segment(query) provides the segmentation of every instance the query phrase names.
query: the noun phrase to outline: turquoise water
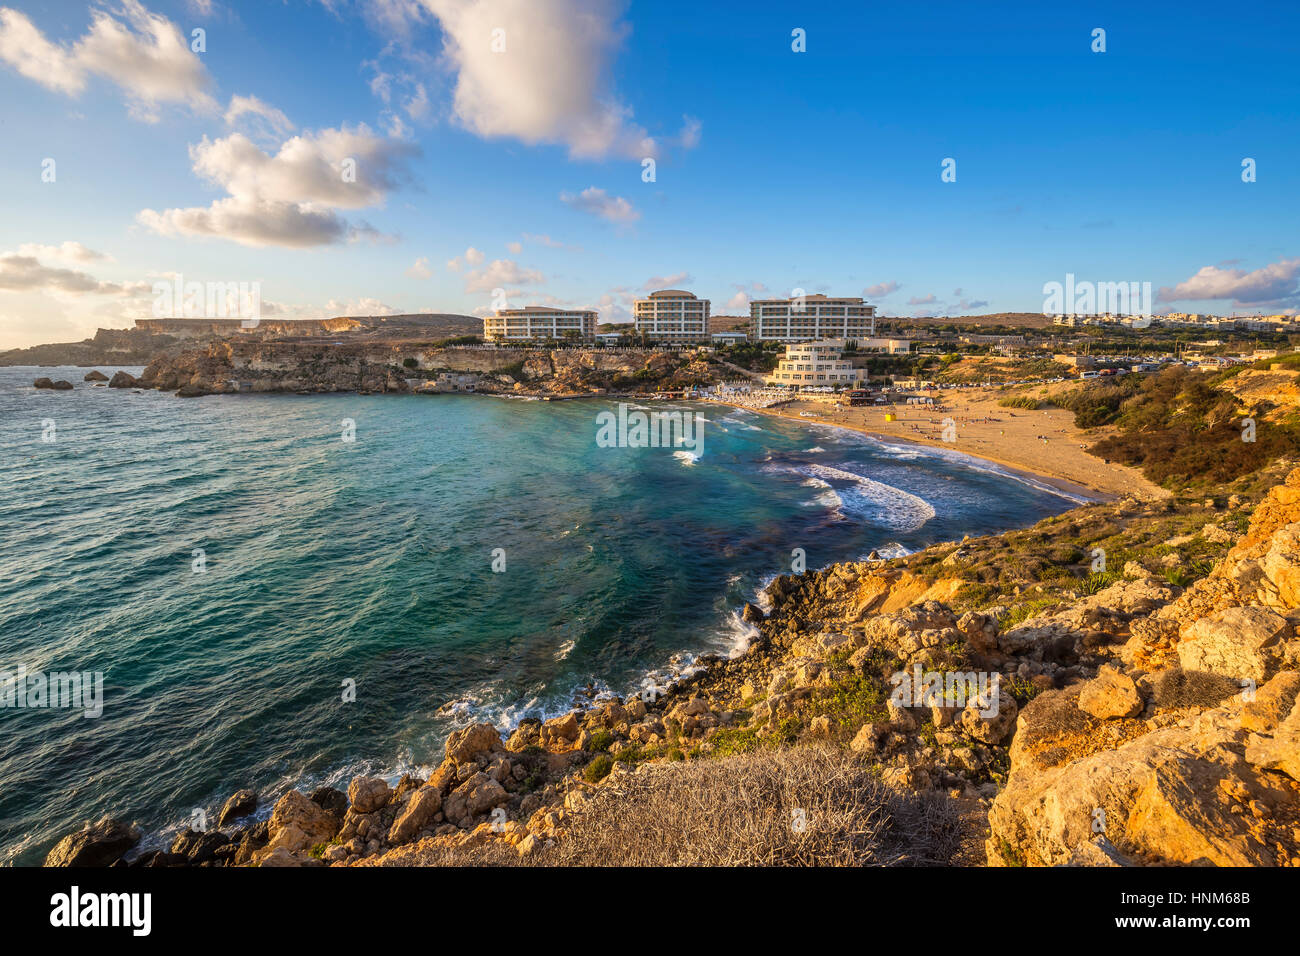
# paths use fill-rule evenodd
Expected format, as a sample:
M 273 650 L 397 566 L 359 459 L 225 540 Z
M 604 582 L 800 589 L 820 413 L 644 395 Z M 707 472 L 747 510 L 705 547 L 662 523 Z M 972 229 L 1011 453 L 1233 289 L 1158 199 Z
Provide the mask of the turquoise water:
M 735 612 L 802 547 L 809 567 L 1019 526 L 1072 506 L 1073 500 L 974 460 L 706 404 L 703 453 L 596 447 L 597 414 L 613 402 L 523 402 L 476 396 L 214 396 L 196 399 L 83 386 L 84 369 L 0 369 L 0 671 L 103 671 L 104 711 L 98 720 L 58 709 L 0 709 L 0 861 L 37 864 L 58 836 L 104 811 L 136 819 L 155 842 L 201 807 L 212 812 L 232 790 L 250 785 L 271 796 L 288 786 L 344 782 L 360 770 L 392 774 L 437 763 L 445 733 L 460 722 L 487 718 L 504 727 L 522 717 L 562 712 L 584 687 L 627 693 L 704 651 L 727 652 L 746 638 Z M 29 386 L 38 374 L 76 382 L 74 392 L 39 392 Z M 356 441 L 342 442 L 343 419 L 355 421 Z M 356 702 L 342 701 L 343 682 L 355 680 Z M 494 549 L 504 549 L 505 572 L 493 572 Z M 194 572 L 194 549 L 203 549 L 206 571 Z

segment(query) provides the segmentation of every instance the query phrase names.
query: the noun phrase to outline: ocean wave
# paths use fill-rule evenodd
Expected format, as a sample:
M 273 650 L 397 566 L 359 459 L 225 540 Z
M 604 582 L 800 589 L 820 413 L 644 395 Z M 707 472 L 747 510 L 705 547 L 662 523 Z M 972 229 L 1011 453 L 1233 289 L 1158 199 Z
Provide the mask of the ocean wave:
M 673 457 L 679 460 L 685 466 L 693 466 L 700 460 L 701 455 L 697 453 L 693 453 L 682 450 L 673 452 Z
M 933 506 L 923 498 L 895 487 L 838 467 L 816 464 L 800 466 L 797 471 L 824 479 L 852 483 L 845 487 L 835 489 L 841 502 L 838 507 L 841 513 L 856 517 L 895 531 L 908 532 L 917 530 L 937 515 Z

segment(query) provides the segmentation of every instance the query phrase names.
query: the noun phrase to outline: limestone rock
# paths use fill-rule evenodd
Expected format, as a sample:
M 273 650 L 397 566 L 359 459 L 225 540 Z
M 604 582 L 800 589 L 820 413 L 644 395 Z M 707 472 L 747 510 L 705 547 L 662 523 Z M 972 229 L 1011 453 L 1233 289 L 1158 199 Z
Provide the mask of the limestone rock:
M 388 842 L 395 845 L 407 842 L 429 823 L 442 807 L 442 798 L 438 788 L 430 786 L 426 786 L 417 790 L 412 794 L 405 807 L 394 822 L 388 834 Z
M 348 798 L 353 809 L 362 814 L 371 813 L 387 805 L 391 795 L 390 787 L 383 779 L 372 777 L 356 777 L 351 781 L 348 791 Z
M 137 843 L 141 835 L 138 828 L 105 816 L 98 821 L 86 825 L 82 830 L 64 837 L 49 853 L 44 862 L 45 867 L 107 867 L 118 860 Z
M 1259 606 L 1230 607 L 1198 620 L 1187 630 L 1177 647 L 1178 658 L 1185 670 L 1197 670 L 1239 679 L 1249 679 L 1262 682 L 1269 676 L 1270 664 L 1273 657 L 1269 652 L 1290 630 L 1287 620 L 1270 609 Z
M 1103 666 L 1096 678 L 1086 683 L 1080 692 L 1078 702 L 1080 708 L 1098 719 L 1125 718 L 1136 716 L 1143 708 L 1143 701 L 1133 680 L 1112 666 Z
M 217 826 L 222 829 L 229 825 L 232 821 L 250 814 L 257 808 L 257 795 L 255 791 L 245 789 L 238 791 L 226 800 L 218 816 Z

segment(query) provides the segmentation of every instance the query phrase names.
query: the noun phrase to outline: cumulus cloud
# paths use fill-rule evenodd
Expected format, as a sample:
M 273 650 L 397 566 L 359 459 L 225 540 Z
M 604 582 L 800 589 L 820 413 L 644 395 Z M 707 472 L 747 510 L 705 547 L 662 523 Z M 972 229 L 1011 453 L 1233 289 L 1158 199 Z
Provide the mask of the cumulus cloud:
M 432 274 L 427 257 L 418 257 L 410 268 L 406 270 L 405 275 L 412 278 L 425 279 L 431 278 Z
M 1169 302 L 1184 300 L 1210 300 L 1229 299 L 1244 305 L 1288 304 L 1300 301 L 1300 257 L 1291 259 L 1281 259 L 1277 262 L 1252 271 L 1241 269 L 1226 269 L 1215 266 L 1204 266 L 1191 277 L 1173 287 L 1160 287 L 1156 301 Z
M 0 291 L 13 292 L 33 292 L 38 291 L 79 295 L 89 294 L 116 295 L 138 294 L 141 290 L 149 288 L 148 283 L 118 283 L 100 280 L 83 271 L 56 266 L 44 265 L 36 255 L 26 254 L 35 248 L 47 249 L 63 247 L 34 247 L 28 244 L 16 252 L 0 253 Z M 78 243 L 65 243 L 64 247 L 74 246 L 85 248 Z
M 736 284 L 732 287 L 737 290 L 722 306 L 716 314 L 741 314 L 750 312 L 751 299 L 766 295 L 770 290 L 764 283 L 755 281 L 747 284 Z
M 244 125 L 253 136 L 266 139 L 282 140 L 294 130 L 294 125 L 283 111 L 266 103 L 255 96 L 234 95 L 223 118 L 228 126 Z
M 497 259 L 482 268 L 467 273 L 464 289 L 466 293 L 487 292 L 510 285 L 533 285 L 545 283 L 545 276 L 537 270 L 521 267 L 515 260 Z
M 76 96 L 85 90 L 92 76 L 103 77 L 118 86 L 126 95 L 130 114 L 139 120 L 157 122 L 159 105 L 177 103 L 202 112 L 216 112 L 217 104 L 209 93 L 210 77 L 197 55 L 191 51 L 189 38 L 170 20 L 145 8 L 138 0 L 121 0 L 121 7 L 115 11 L 94 9 L 89 31 L 72 45 L 52 43 L 22 12 L 0 7 L 0 59 L 24 76 L 53 91 Z
M 883 298 L 899 290 L 901 286 L 898 282 L 890 280 L 870 286 L 863 290 L 863 296 L 867 298 Z
M 608 195 L 605 190 L 592 186 L 577 194 L 563 191 L 560 195 L 561 201 L 573 208 L 613 222 L 625 223 L 636 221 L 641 215 L 627 199 Z
M 908 300 L 908 305 L 925 305 L 934 303 L 938 301 L 936 296 L 933 294 L 926 294 L 928 295 L 913 297 Z
M 693 277 L 685 271 L 665 276 L 654 276 L 648 279 L 642 286 L 642 291 L 652 291 L 673 288 L 680 284 L 694 282 Z
M 111 261 L 112 257 L 104 253 L 89 249 L 80 242 L 66 241 L 57 246 L 34 243 L 26 243 L 19 246 L 17 252 L 19 256 L 43 259 L 53 259 L 66 262 L 82 262 Z
M 443 32 L 443 58 L 455 73 L 452 109 L 458 123 L 484 138 L 511 137 L 530 144 L 549 143 L 565 145 L 574 158 L 599 158 L 612 154 L 638 158 L 656 155 L 656 143 L 614 93 L 609 77 L 610 65 L 628 30 L 617 18 L 622 4 L 604 0 L 423 0 L 424 5 L 438 20 Z
M 365 222 L 350 224 L 334 210 L 379 205 L 406 178 L 406 159 L 415 152 L 412 146 L 375 136 L 363 124 L 355 129 L 328 129 L 296 136 L 284 143 L 275 155 L 267 154 L 240 132 L 214 141 L 207 138 L 189 149 L 194 171 L 230 194 L 206 207 L 142 210 L 136 217 L 141 224 L 163 235 L 224 238 L 249 246 L 305 247 L 347 240 L 380 238 L 380 234 Z
M 458 272 L 466 265 L 472 267 L 480 265 L 486 258 L 483 252 L 471 246 L 467 248 L 463 256 L 455 257 L 447 262 L 447 267 L 450 271 Z

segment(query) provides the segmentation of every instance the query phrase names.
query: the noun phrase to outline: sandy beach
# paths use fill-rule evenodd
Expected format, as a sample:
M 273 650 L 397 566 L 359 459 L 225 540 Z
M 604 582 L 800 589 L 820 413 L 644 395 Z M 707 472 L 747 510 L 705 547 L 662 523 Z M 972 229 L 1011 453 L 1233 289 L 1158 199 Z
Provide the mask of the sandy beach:
M 747 410 L 808 423 L 818 423 L 856 430 L 882 438 L 912 442 L 972 455 L 1031 475 L 1071 493 L 1099 500 L 1110 500 L 1128 493 L 1148 498 L 1164 497 L 1168 492 L 1144 478 L 1137 469 L 1103 460 L 1088 453 L 1084 447 L 1101 438 L 1101 429 L 1087 433 L 1073 425 L 1073 413 L 1053 407 L 1036 411 L 998 406 L 998 400 L 1009 393 L 995 389 L 954 389 L 934 392 L 935 406 L 884 405 L 853 408 L 800 399 L 775 408 Z M 954 419 L 955 442 L 942 441 L 943 419 Z M 894 415 L 894 421 L 886 421 L 886 414 Z

